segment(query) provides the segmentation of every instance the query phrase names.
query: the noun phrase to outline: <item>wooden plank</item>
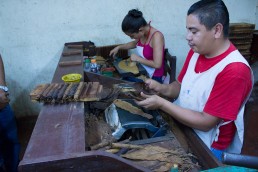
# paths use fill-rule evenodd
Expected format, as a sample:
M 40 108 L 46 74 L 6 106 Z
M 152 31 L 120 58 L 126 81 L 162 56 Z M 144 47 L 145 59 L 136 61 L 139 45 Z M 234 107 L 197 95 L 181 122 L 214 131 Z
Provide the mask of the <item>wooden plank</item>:
M 59 66 L 61 67 L 70 66 L 81 65 L 82 64 L 82 60 L 75 60 L 73 61 L 63 61 L 59 62 Z
M 79 114 L 84 114 L 84 108 L 75 108 L 81 103 L 73 102 L 72 103 L 59 105 L 45 105 L 41 111 L 38 118 L 27 148 L 23 159 L 26 159 L 26 161 L 36 159 L 42 157 L 53 156 L 51 155 L 65 154 L 75 152 L 81 152 L 85 151 L 85 142 L 83 137 L 85 128 L 84 122 L 77 122 L 80 121 L 84 121 L 84 117 Z M 80 143 L 81 144 L 73 145 L 76 143 Z
M 81 45 L 67 45 L 68 48 L 75 49 L 82 49 L 83 47 L 82 43 Z
M 19 171 L 28 171 L 27 169 L 33 166 L 38 166 L 31 171 L 40 171 L 39 166 L 44 166 L 48 163 L 55 163 L 51 157 L 56 156 L 60 157 L 64 157 L 68 155 L 85 152 L 85 136 L 84 113 L 84 102 L 71 102 L 66 104 L 45 104 L 42 108 L 40 112 L 35 126 L 28 144 L 24 155 L 19 165 Z M 52 83 L 63 83 L 62 76 L 69 73 L 78 73 L 83 75 L 83 69 L 81 65 L 78 65 L 66 67 L 60 67 L 58 64 L 56 70 L 53 76 Z M 82 54 L 77 56 L 73 56 L 74 60 L 82 60 Z M 64 60 L 64 58 L 70 58 L 61 56 L 59 62 Z M 68 51 L 65 46 L 63 51 Z
M 98 90 L 96 94 L 96 97 L 100 98 L 101 96 L 101 94 L 103 90 L 103 85 L 99 85 Z
M 62 56 L 66 57 L 65 56 L 79 55 L 82 53 L 82 50 L 72 50 L 74 51 L 69 50 L 71 51 L 66 51 L 62 53 Z
M 83 92 L 86 94 L 82 96 L 84 97 L 79 99 L 81 100 L 79 101 L 95 101 L 100 99 L 97 97 L 97 96 L 99 84 L 98 82 L 90 82 L 89 81 L 88 86 L 87 92 Z
M 85 98 L 90 87 L 90 82 L 86 83 L 84 83 L 82 94 L 81 93 L 80 100 L 81 100 Z
M 32 172 L 44 172 L 48 171 L 50 172 L 73 171 L 84 171 L 105 172 L 103 171 L 112 172 L 118 171 L 129 172 L 151 172 L 151 170 L 145 168 L 134 163 L 130 161 L 113 154 L 100 151 L 90 151 L 83 153 L 70 154 L 60 155 L 55 155 L 48 157 L 48 159 L 43 158 L 37 159 L 32 163 L 31 162 L 23 161 L 23 165 L 19 166 L 19 171 Z
M 97 82 L 92 82 L 92 86 L 90 91 L 88 95 L 91 97 L 96 95 L 97 91 L 98 91 L 99 83 Z

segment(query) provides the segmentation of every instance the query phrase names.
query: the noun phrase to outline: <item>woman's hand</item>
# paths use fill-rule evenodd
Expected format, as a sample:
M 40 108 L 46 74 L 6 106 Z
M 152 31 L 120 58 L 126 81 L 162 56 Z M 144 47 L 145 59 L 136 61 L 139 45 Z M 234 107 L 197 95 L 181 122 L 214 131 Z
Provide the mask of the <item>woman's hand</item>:
M 0 109 L 2 109 L 8 104 L 10 100 L 8 96 L 9 96 L 9 93 L 2 90 L 0 90 Z
M 140 57 L 135 54 L 131 54 L 131 58 L 130 56 L 131 61 L 135 62 L 139 62 L 139 59 L 142 57 Z
M 156 95 L 147 95 L 141 92 L 141 96 L 146 99 L 142 100 L 143 101 L 135 101 L 137 105 L 144 107 L 145 109 L 152 110 L 158 109 L 160 108 L 162 104 L 162 99 L 164 99 Z
M 120 48 L 119 47 L 118 45 L 117 47 L 116 47 L 110 51 L 109 56 L 115 57 L 115 56 L 118 52 Z

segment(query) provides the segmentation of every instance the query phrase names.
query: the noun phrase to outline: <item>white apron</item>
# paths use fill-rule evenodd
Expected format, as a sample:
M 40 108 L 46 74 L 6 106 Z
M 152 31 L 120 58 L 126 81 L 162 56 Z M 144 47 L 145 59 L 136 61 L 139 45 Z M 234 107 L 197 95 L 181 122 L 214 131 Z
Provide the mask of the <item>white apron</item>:
M 222 59 L 219 63 L 212 67 L 208 70 L 201 73 L 197 73 L 194 71 L 199 54 L 194 53 L 190 61 L 189 66 L 184 77 L 182 81 L 181 88 L 178 99 L 174 103 L 184 108 L 190 109 L 195 111 L 202 112 L 207 101 L 214 84 L 217 75 L 229 64 L 233 62 L 241 62 L 245 64 L 250 68 L 249 64 L 246 61 L 239 52 L 240 51 L 235 50 L 229 54 L 226 58 Z M 240 153 L 242 146 L 243 142 L 244 126 L 243 120 L 244 108 L 245 101 L 239 112 L 235 121 L 234 120 L 237 130 L 235 137 L 228 149 L 227 152 L 234 153 Z M 224 122 L 222 121 L 221 123 L 209 131 L 205 132 L 195 129 L 194 130 L 197 134 L 207 146 L 210 149 L 213 142 L 218 140 L 219 132 L 219 127 L 233 121 Z
M 145 69 L 147 72 L 149 76 L 149 78 L 153 78 L 152 77 L 155 71 L 155 68 L 150 67 L 143 64 L 141 64 Z M 143 54 L 143 48 L 145 47 L 138 46 L 136 47 L 138 55 L 143 58 L 146 59 Z

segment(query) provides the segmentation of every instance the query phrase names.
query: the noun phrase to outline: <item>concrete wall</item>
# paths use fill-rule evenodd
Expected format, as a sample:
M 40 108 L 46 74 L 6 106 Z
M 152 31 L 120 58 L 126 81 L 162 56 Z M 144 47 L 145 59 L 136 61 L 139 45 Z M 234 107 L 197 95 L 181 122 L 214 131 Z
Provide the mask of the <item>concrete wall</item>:
M 258 30 L 258 2 L 257 0 L 256 11 L 256 17 L 255 21 L 256 25 L 255 29 Z
M 30 91 L 37 85 L 43 83 L 49 83 L 52 79 L 53 74 L 57 65 L 64 43 L 76 41 L 86 41 L 91 40 L 98 46 L 124 43 L 131 40 L 121 31 L 121 21 L 130 9 L 137 8 L 143 12 L 147 21 L 152 21 L 152 25 L 162 31 L 165 37 L 166 45 L 172 55 L 176 55 L 178 59 L 177 68 L 177 75 L 179 72 L 189 48 L 185 39 L 186 30 L 185 25 L 186 12 L 192 3 L 196 2 L 196 0 L 164 0 L 160 1 L 154 0 L 132 0 L 128 1 L 124 0 L 51 0 L 6 0 L 0 2 L 0 51 L 4 61 L 8 86 L 10 90 L 11 104 L 17 116 L 32 115 L 38 114 L 41 105 L 38 103 L 32 103 L 29 98 Z M 256 8 L 258 0 L 250 0 L 246 1 L 240 0 L 226 0 L 225 2 L 229 9 L 231 22 L 241 22 L 256 23 L 258 26 L 257 19 Z

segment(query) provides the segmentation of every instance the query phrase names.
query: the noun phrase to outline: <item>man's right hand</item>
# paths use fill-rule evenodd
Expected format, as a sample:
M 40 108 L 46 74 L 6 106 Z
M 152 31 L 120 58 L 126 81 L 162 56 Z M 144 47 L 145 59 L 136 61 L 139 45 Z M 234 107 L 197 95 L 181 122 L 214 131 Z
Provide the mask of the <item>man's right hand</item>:
M 10 100 L 8 96 L 9 96 L 9 93 L 2 90 L 0 90 L 0 109 L 3 109 L 7 104 L 8 106 L 8 104 Z

